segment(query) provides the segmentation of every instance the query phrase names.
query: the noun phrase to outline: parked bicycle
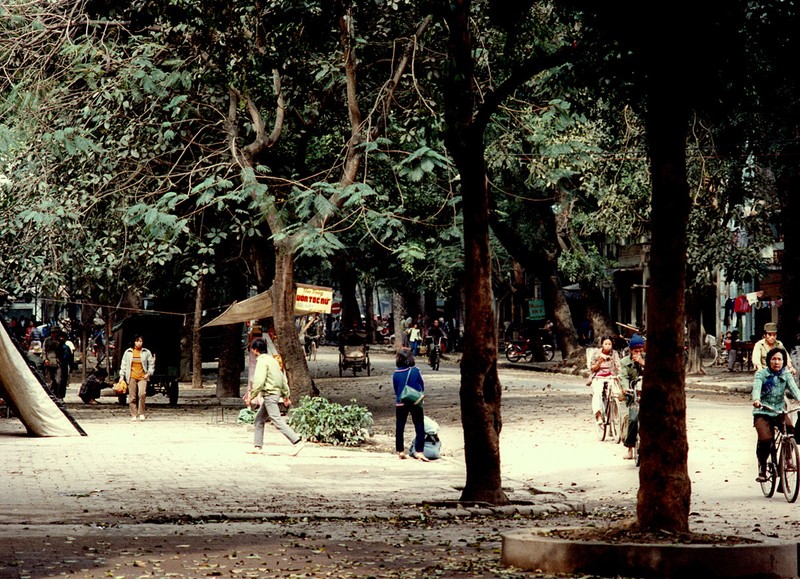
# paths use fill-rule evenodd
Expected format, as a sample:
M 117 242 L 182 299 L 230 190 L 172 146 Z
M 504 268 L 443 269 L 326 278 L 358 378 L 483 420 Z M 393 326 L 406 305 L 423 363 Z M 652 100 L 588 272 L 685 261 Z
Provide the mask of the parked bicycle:
M 706 338 L 706 342 L 701 349 L 701 355 L 702 365 L 706 367 L 710 367 L 716 364 L 719 357 L 719 350 L 714 343 L 717 340 L 712 336 L 708 335 Z
M 525 340 L 513 340 L 506 343 L 505 354 L 508 360 L 513 363 L 517 362 L 522 359 L 529 363 L 533 358 L 533 351 L 530 338 Z M 545 360 L 549 361 L 553 359 L 555 355 L 555 350 L 551 344 L 542 344 Z
M 798 474 L 798 465 L 800 465 L 800 458 L 797 445 L 793 435 L 786 432 L 785 418 L 787 414 L 786 410 L 780 411 L 762 404 L 762 407 L 779 413 L 774 430 L 773 441 L 766 464 L 766 473 L 767 477 L 765 481 L 760 482 L 761 490 L 765 497 L 770 498 L 774 495 L 777 485 L 779 492 L 783 493 L 787 502 L 792 503 L 796 501 L 800 490 L 800 478 Z
M 596 422 L 597 435 L 599 440 L 604 441 L 607 437 L 612 440 L 619 441 L 619 411 L 618 402 L 612 394 L 609 381 L 603 381 L 601 420 Z

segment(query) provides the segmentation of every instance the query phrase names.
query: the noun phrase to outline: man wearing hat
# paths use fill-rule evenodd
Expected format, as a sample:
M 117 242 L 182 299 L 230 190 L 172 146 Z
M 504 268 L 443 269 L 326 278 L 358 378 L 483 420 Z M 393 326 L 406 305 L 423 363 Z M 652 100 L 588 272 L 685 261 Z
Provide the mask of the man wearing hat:
M 633 403 L 635 396 L 632 383 L 643 376 L 645 363 L 644 345 L 646 340 L 640 335 L 635 333 L 629 341 L 629 354 L 620 360 L 619 381 L 620 386 L 619 401 L 625 401 L 628 412 L 622 412 L 622 426 L 621 430 L 624 445 L 627 449 L 626 459 L 632 459 L 638 431 L 638 412 L 636 407 Z
M 786 349 L 782 342 L 777 339 L 777 324 L 773 323 L 765 323 L 763 332 L 765 336 L 755 344 L 753 349 L 752 358 L 753 365 L 755 372 L 768 366 L 766 358 L 768 352 L 774 348 Z M 793 375 L 796 375 L 796 370 L 793 366 L 787 351 L 787 367 Z

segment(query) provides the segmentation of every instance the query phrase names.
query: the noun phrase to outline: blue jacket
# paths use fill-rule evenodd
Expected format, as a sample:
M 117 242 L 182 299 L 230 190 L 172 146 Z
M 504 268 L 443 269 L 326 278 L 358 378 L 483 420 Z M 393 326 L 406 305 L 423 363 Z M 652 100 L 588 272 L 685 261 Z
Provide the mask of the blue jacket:
M 400 395 L 406 384 L 407 379 L 407 385 L 419 391 L 424 393 L 424 382 L 420 370 L 415 366 L 405 368 L 400 368 L 396 369 L 393 375 L 393 385 L 396 398 L 396 404 L 400 405 L 404 404 L 400 400 Z
M 784 395 L 787 389 L 791 392 L 793 396 L 796 400 L 800 400 L 800 391 L 794 380 L 790 371 L 786 367 L 774 378 L 774 385 L 769 392 L 765 392 L 764 385 L 765 381 L 770 377 L 770 371 L 766 368 L 762 368 L 755 373 L 752 394 L 752 401 L 760 400 L 760 402 L 780 411 L 784 408 Z M 762 407 L 753 409 L 753 414 L 773 417 L 777 416 L 777 412 Z

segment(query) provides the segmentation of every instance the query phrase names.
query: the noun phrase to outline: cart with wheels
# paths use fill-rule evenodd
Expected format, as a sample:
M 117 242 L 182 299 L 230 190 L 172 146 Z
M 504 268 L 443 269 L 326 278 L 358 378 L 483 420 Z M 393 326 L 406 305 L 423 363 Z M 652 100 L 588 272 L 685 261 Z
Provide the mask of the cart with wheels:
M 365 344 L 359 345 L 344 345 L 340 348 L 339 357 L 339 373 L 340 378 L 346 370 L 351 369 L 355 377 L 359 371 L 366 370 L 368 376 L 370 376 L 369 346 Z

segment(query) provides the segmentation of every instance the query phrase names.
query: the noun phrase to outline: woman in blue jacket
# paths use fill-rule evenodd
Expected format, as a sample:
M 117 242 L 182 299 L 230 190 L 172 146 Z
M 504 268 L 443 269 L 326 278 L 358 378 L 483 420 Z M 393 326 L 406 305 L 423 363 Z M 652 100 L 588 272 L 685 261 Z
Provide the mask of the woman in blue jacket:
M 415 458 L 424 462 L 429 462 L 428 458 L 424 456 L 425 432 L 424 427 L 424 414 L 421 402 L 414 403 L 401 401 L 401 394 L 404 388 L 408 386 L 420 392 L 424 392 L 424 382 L 420 370 L 415 365 L 414 358 L 410 350 L 404 349 L 399 351 L 396 357 L 396 369 L 393 376 L 393 385 L 395 394 L 396 412 L 396 451 L 401 459 L 405 459 L 407 456 L 404 450 L 404 431 L 408 416 L 410 412 L 415 429 Z
M 757 432 L 757 444 L 756 451 L 758 462 L 758 471 L 757 482 L 763 482 L 767 480 L 766 471 L 766 461 L 773 443 L 773 429 L 782 416 L 786 423 L 787 432 L 793 433 L 794 429 L 786 415 L 779 413 L 783 410 L 785 403 L 784 398 L 787 388 L 796 400 L 800 400 L 800 391 L 787 367 L 787 352 L 780 348 L 772 348 L 766 356 L 767 367 L 758 370 L 755 374 L 752 395 L 753 404 L 754 426 Z

